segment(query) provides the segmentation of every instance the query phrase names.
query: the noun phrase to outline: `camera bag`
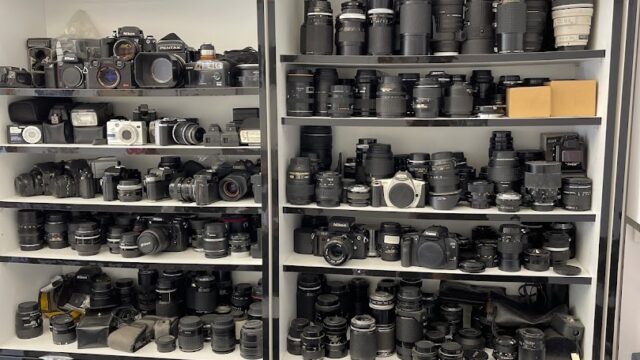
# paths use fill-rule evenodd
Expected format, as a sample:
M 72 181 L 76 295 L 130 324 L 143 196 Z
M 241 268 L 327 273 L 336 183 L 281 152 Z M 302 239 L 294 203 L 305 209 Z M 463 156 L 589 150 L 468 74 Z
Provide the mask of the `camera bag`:
M 531 307 L 502 296 L 494 294 L 491 297 L 491 303 L 486 315 L 492 323 L 501 328 L 512 328 L 535 327 L 542 328 L 549 327 L 553 318 L 556 313 L 567 314 L 569 310 L 567 304 L 562 304 L 543 312 L 537 312 L 531 309 Z
M 90 127 L 73 127 L 74 136 L 74 140 L 76 144 L 94 144 L 102 140 L 106 141 L 105 132 L 105 126 L 94 126 Z
M 86 315 L 80 322 L 77 327 L 77 339 L 78 349 L 101 348 L 108 347 L 107 339 L 112 329 L 111 322 L 112 324 L 112 316 L 109 314 L 103 315 L 97 314 L 95 315 Z
M 24 100 L 11 103 L 8 108 L 9 118 L 11 122 L 22 125 L 41 124 L 48 118 L 49 112 L 55 103 L 56 100 L 51 98 L 37 98 Z
M 71 144 L 74 142 L 73 135 L 73 128 L 70 122 L 66 121 L 56 124 L 52 124 L 45 122 L 43 126 L 44 143 L 49 144 Z
M 109 335 L 107 340 L 109 348 L 130 353 L 133 353 L 148 344 L 151 340 L 147 325 L 143 322 L 136 321 L 130 325 L 123 326 Z

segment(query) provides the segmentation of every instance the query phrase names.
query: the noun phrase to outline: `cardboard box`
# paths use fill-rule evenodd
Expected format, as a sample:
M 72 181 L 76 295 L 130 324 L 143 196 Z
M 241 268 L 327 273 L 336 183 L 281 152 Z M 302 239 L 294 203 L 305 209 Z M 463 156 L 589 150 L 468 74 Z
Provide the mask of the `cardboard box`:
M 548 86 L 541 86 L 539 87 L 527 87 L 509 88 L 507 91 L 507 116 L 511 118 L 546 117 L 551 117 L 551 88 Z
M 596 116 L 596 90 L 597 82 L 594 80 L 555 80 L 550 82 L 552 104 L 551 109 L 551 116 L 557 117 L 568 116 Z

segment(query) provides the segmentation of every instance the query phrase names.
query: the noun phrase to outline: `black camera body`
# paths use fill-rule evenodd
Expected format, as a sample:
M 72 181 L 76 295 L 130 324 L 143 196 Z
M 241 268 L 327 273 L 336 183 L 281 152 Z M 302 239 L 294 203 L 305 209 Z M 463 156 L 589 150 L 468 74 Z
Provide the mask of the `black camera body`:
M 58 88 L 71 89 L 75 89 L 86 88 L 86 80 L 87 70 L 83 59 L 74 53 L 65 53 L 57 67 L 57 74 Z
M 136 179 L 140 179 L 140 172 L 136 169 L 128 169 L 123 166 L 113 166 L 106 169 L 100 183 L 101 185 L 103 196 L 103 201 L 114 201 L 118 199 L 118 193 L 117 186 L 119 182 L 123 180 Z
M 149 170 L 143 181 L 148 200 L 156 201 L 169 197 L 169 185 L 174 177 L 175 174 L 175 170 L 168 168 L 154 168 Z
M 52 195 L 52 184 L 54 179 L 63 173 L 63 168 L 62 163 L 45 162 L 36 164 L 33 167 L 28 173 L 24 173 L 17 176 L 14 181 L 15 191 L 21 196 L 25 196 Z
M 132 61 L 138 53 L 142 51 L 143 45 L 145 42 L 144 32 L 140 28 L 133 26 L 124 26 L 126 27 L 121 27 L 114 31 L 113 46 L 113 55 L 124 61 Z
M 171 54 L 181 58 L 183 63 L 186 64 L 196 60 L 196 50 L 193 48 L 188 46 L 179 36 L 174 33 L 170 33 L 161 39 L 156 42 L 156 51 Z
M 168 247 L 163 251 L 168 252 L 180 252 L 185 251 L 189 246 L 190 240 L 189 231 L 190 227 L 188 220 L 178 217 L 169 219 L 153 218 L 148 221 L 148 229 L 153 228 L 162 230 L 167 237 L 168 243 Z
M 33 83 L 32 74 L 28 71 L 24 69 L 16 67 L 6 66 L 0 66 L 0 87 L 13 88 L 23 88 L 32 87 Z
M 217 174 L 213 169 L 204 169 L 195 174 L 193 177 L 194 196 L 196 205 L 202 206 L 211 204 L 220 200 L 219 190 L 218 192 L 219 182 Z
M 133 68 L 133 62 L 129 61 L 125 61 L 117 57 L 110 58 L 94 59 L 89 61 L 87 69 L 87 88 L 92 89 L 130 89 L 136 87 L 134 79 Z
M 55 61 L 56 55 L 53 49 L 53 39 L 49 38 L 29 38 L 26 43 L 27 49 L 27 54 L 29 61 L 29 69 L 33 82 L 33 86 L 41 88 L 46 86 L 45 79 L 45 67 L 49 64 L 53 64 Z
M 43 129 L 42 125 L 19 125 L 15 124 L 13 125 L 7 125 L 7 139 L 9 144 L 38 144 L 44 142 Z
M 541 136 L 542 145 L 545 152 L 545 161 L 556 161 L 562 163 L 562 173 L 586 173 L 587 167 L 587 148 L 585 143 L 578 133 L 543 133 Z
M 55 177 L 52 182 L 51 192 L 54 197 L 61 198 L 75 197 L 92 198 L 95 196 L 95 184 L 91 168 L 87 160 L 81 159 L 64 161 L 64 170 L 62 174 Z
M 459 249 L 458 243 L 455 237 L 450 236 L 447 228 L 442 226 L 432 226 L 419 233 L 408 233 L 403 236 L 401 242 L 401 263 L 402 267 L 418 266 L 433 269 L 458 269 Z

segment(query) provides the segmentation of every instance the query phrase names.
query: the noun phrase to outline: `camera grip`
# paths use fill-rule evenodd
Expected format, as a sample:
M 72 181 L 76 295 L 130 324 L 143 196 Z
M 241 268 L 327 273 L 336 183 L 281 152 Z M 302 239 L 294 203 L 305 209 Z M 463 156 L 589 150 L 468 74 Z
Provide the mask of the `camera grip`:
M 374 207 L 381 207 L 386 206 L 384 198 L 384 189 L 381 183 L 377 182 L 372 182 L 371 191 L 371 206 Z
M 411 261 L 412 239 L 408 237 L 406 237 L 401 240 L 401 266 L 404 267 L 410 267 L 411 265 Z

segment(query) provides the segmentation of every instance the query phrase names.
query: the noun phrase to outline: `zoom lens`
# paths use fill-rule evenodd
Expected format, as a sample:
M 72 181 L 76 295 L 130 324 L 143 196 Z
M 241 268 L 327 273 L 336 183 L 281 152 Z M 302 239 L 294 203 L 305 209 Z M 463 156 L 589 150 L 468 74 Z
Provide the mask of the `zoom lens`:
M 392 0 L 373 0 L 369 2 L 367 15 L 368 33 L 367 41 L 368 49 L 367 53 L 370 55 L 392 55 L 393 51 L 394 25 L 395 17 Z
M 551 252 L 547 250 L 541 249 L 527 249 L 524 253 L 523 259 L 524 263 L 524 266 L 527 270 L 540 272 L 549 270 L 551 259 Z
M 173 128 L 173 138 L 176 143 L 180 145 L 197 145 L 203 142 L 204 135 L 206 131 L 197 122 L 187 121 L 179 121 Z
M 312 203 L 314 192 L 313 177 L 311 171 L 311 164 L 309 158 L 301 157 L 291 159 L 287 170 L 286 193 L 288 203 L 295 205 L 304 205 Z
M 342 265 L 352 258 L 353 254 L 353 241 L 347 236 L 334 236 L 326 243 L 323 254 L 325 260 L 330 264 L 334 266 L 338 266 Z
M 465 7 L 463 31 L 465 40 L 462 45 L 462 54 L 493 54 L 494 32 L 493 23 L 494 17 L 492 0 L 468 0 Z
M 336 118 L 345 117 L 349 117 L 352 115 L 354 106 L 354 99 L 353 88 L 349 85 L 334 85 L 331 87 L 331 91 L 329 99 L 330 103 L 329 110 L 329 116 Z
M 415 113 L 415 117 L 420 118 L 437 118 L 440 113 L 440 104 L 442 100 L 442 89 L 438 80 L 431 77 L 420 78 L 413 91 L 413 106 Z
M 67 237 L 67 226 L 68 218 L 67 213 L 61 212 L 48 212 L 45 217 L 44 229 L 45 235 L 45 241 L 51 249 L 61 249 L 68 246 Z
M 519 160 L 515 152 L 516 151 L 494 151 L 490 159 L 488 169 L 488 179 L 494 183 L 496 193 L 508 192 L 517 190 L 518 186 L 517 185 L 520 180 L 520 175 Z
M 473 94 L 473 88 L 466 81 L 466 75 L 454 75 L 452 85 L 444 89 L 445 90 L 444 97 L 444 106 L 443 111 L 446 116 L 453 117 L 464 117 L 472 114 L 474 101 Z
M 315 92 L 314 97 L 315 101 L 314 114 L 316 116 L 329 116 L 330 105 L 329 100 L 332 87 L 338 83 L 338 74 L 336 68 L 319 68 L 315 70 L 314 83 Z
M 21 251 L 33 251 L 42 249 L 44 247 L 43 224 L 43 214 L 34 210 L 19 210 L 17 215 L 18 219 L 18 237 Z
M 305 1 L 305 20 L 301 27 L 301 53 L 309 55 L 333 55 L 333 14 L 330 1 L 318 0 L 316 1 Z
M 494 103 L 494 98 L 496 90 L 491 70 L 473 70 L 470 80 L 470 83 L 473 90 L 474 102 L 474 111 L 478 113 L 481 106 L 492 106 Z M 481 0 L 481 1 L 491 3 L 491 1 Z M 477 0 L 473 2 L 477 4 Z
M 350 346 L 349 351 L 351 359 L 362 360 L 370 360 L 375 359 L 377 352 L 377 346 L 376 323 L 374 318 L 367 314 L 363 315 L 357 315 L 351 319 L 350 332 Z
M 316 299 L 321 292 L 322 286 L 320 278 L 318 276 L 310 274 L 300 274 L 297 281 L 296 306 L 297 304 L 297 317 L 306 319 L 310 321 L 315 321 L 315 307 Z
M 180 319 L 178 327 L 178 343 L 181 351 L 186 352 L 195 352 L 200 350 L 203 348 L 204 344 L 203 322 L 198 316 L 186 316 Z
M 496 16 L 496 27 L 497 47 L 499 53 L 517 53 L 524 52 L 524 36 L 527 29 L 527 5 L 524 0 L 503 0 L 497 3 Z
M 15 332 L 18 339 L 32 339 L 41 336 L 43 333 L 43 320 L 41 311 L 38 303 L 34 301 L 20 303 L 15 314 Z
M 395 297 L 393 294 L 382 291 L 376 291 L 370 296 L 369 303 L 372 315 L 376 321 L 377 356 L 382 357 L 387 357 L 392 355 L 395 351 Z
M 546 23 L 549 10 L 549 3 L 545 0 L 526 0 L 527 10 L 527 24 L 524 42 L 524 48 L 525 52 L 537 52 L 542 50 L 542 46 L 544 39 L 544 33 L 546 29 Z
M 324 340 L 325 353 L 328 358 L 339 359 L 348 355 L 348 347 L 347 332 L 348 326 L 347 321 L 344 317 L 336 316 L 329 316 L 324 319 L 323 323 L 323 327 L 325 335 Z
M 594 0 L 552 0 L 552 13 L 555 42 L 555 47 L 559 50 L 583 50 L 587 47 L 589 40 L 594 9 Z
M 308 117 L 313 115 L 314 105 L 314 76 L 312 70 L 302 69 L 296 69 L 290 71 L 287 76 L 287 115 L 289 116 Z
M 376 100 L 378 85 L 378 73 L 374 70 L 358 70 L 356 74 L 355 103 L 354 101 L 354 115 L 357 116 L 369 117 L 376 116 Z
M 179 300 L 179 296 L 176 282 L 172 278 L 162 277 L 157 281 L 156 296 L 156 315 L 164 317 L 174 317 L 180 315 Z
M 400 288 L 397 296 L 396 315 L 396 350 L 400 358 L 406 358 L 410 355 L 415 343 L 423 338 L 423 327 L 426 320 L 426 312 L 421 303 L 422 295 L 420 289 L 414 286 L 404 286 Z
M 225 224 L 221 222 L 212 222 L 205 225 L 205 235 L 203 239 L 203 248 L 206 258 L 221 258 L 227 256 L 229 252 L 228 234 Z
M 332 128 L 327 126 L 302 126 L 300 138 L 300 153 L 317 154 L 319 165 L 319 171 L 327 171 L 331 169 L 333 144 L 332 139 Z
M 365 55 L 365 44 L 366 38 L 365 34 L 366 22 L 366 17 L 364 13 L 363 4 L 358 1 L 346 1 L 341 4 L 342 13 L 336 17 L 336 27 L 335 38 L 337 53 L 339 55 Z
M 79 224 L 75 232 L 76 249 L 79 256 L 91 256 L 99 253 L 102 242 L 100 228 L 96 222 L 84 222 Z
M 400 2 L 399 25 L 401 55 L 428 55 L 430 51 L 429 43 L 432 36 L 432 26 L 431 21 L 432 17 L 431 10 L 431 3 L 427 0 L 405 0 Z
M 501 271 L 512 272 L 516 272 L 520 270 L 520 255 L 523 251 L 522 234 L 520 225 L 512 224 L 501 225 L 501 234 L 498 243 L 497 249 L 500 256 L 500 261 L 499 268 Z
M 380 224 L 380 229 L 378 233 L 378 248 L 380 248 L 380 254 L 383 261 L 400 261 L 400 239 L 402 235 L 402 228 L 399 223 L 391 222 L 384 222 Z
M 592 180 L 588 178 L 564 178 L 562 181 L 562 203 L 564 209 L 572 211 L 587 211 L 591 209 L 592 195 Z
M 364 278 L 359 277 L 355 277 L 350 280 L 349 285 L 350 303 L 352 307 L 349 313 L 352 316 L 366 314 L 368 314 L 370 310 L 369 307 L 369 285 L 368 281 Z
M 561 163 L 557 162 L 537 161 L 531 161 L 526 163 L 525 178 L 524 184 L 533 201 L 532 208 L 535 211 L 553 211 L 555 204 L 558 197 L 558 193 L 562 183 Z
M 463 21 L 463 8 L 464 0 L 433 0 L 433 15 L 435 23 L 435 32 L 433 36 L 434 48 L 434 55 L 456 55 L 459 53 L 460 43 L 463 39 L 462 33 Z
M 415 117 L 415 112 L 413 106 L 414 99 L 413 96 L 415 87 L 420 78 L 420 74 L 416 73 L 403 73 L 398 75 L 401 79 L 406 96 L 406 117 Z
M 525 360 L 544 359 L 546 350 L 544 339 L 544 333 L 542 330 L 535 328 L 522 328 L 515 331 L 518 344 L 518 359 Z
M 235 327 L 232 315 L 218 315 L 215 319 L 211 326 L 212 335 L 211 346 L 214 353 L 219 354 L 224 354 L 232 352 L 235 348 L 236 344 Z
M 247 359 L 259 359 L 263 358 L 263 325 L 261 320 L 250 320 L 243 325 L 240 334 L 240 353 L 242 358 Z
M 250 188 L 250 173 L 242 171 L 244 172 L 233 172 L 222 179 L 219 183 L 219 193 L 222 200 L 227 201 L 233 202 L 238 201 L 245 197 L 248 192 Z
M 400 77 L 396 76 L 384 76 L 377 91 L 376 106 L 377 117 L 384 117 L 397 118 L 406 116 L 406 95 L 404 91 Z
M 429 202 L 432 207 L 437 210 L 449 210 L 454 208 L 460 199 L 460 189 L 459 185 L 460 181 L 456 167 L 456 163 L 451 152 L 440 152 L 431 155 L 431 165 L 429 171 L 429 184 L 430 188 L 429 197 Z

